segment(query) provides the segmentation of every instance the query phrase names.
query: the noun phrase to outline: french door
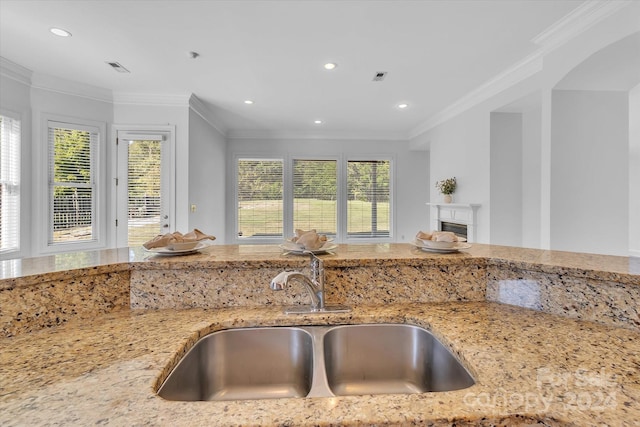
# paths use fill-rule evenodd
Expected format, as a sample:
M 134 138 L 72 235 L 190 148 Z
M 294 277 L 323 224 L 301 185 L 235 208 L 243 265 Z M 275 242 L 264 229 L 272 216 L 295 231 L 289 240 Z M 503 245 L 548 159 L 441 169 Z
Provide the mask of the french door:
M 172 179 L 172 132 L 168 130 L 117 130 L 117 138 L 116 219 L 116 247 L 138 246 L 158 235 L 172 231 L 173 184 Z

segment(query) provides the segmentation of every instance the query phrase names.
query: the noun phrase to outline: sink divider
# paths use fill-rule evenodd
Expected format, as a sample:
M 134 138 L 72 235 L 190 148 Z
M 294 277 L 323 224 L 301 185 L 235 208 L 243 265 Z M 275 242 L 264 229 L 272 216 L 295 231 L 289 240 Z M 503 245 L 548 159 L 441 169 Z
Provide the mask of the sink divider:
M 335 394 L 332 393 L 328 383 L 325 364 L 324 345 L 324 337 L 328 330 L 332 328 L 332 326 L 301 326 L 300 329 L 302 329 L 309 333 L 312 337 L 313 343 L 313 352 L 314 356 L 313 360 L 312 379 L 312 384 L 309 392 L 306 397 L 335 397 Z

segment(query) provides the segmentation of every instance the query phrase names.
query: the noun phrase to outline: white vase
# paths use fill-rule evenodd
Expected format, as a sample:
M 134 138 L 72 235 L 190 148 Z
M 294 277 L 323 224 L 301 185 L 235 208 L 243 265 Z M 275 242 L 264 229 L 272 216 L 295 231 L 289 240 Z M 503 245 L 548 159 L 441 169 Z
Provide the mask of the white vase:
M 452 203 L 453 199 L 452 195 L 450 194 L 445 194 L 443 198 L 445 204 L 446 203 Z

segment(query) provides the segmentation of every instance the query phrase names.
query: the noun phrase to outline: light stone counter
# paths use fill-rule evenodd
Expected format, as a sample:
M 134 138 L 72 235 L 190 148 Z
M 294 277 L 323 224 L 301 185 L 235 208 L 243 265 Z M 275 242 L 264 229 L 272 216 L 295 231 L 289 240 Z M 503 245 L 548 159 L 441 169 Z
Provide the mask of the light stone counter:
M 327 301 L 355 305 L 421 302 L 486 301 L 501 302 L 555 314 L 640 330 L 640 259 L 474 244 L 472 248 L 453 254 L 426 253 L 409 244 L 365 244 L 361 245 L 341 245 L 332 253 L 323 255 L 328 284 Z M 58 255 L 22 260 L 0 262 L 0 326 L 5 337 L 63 324 L 72 319 L 91 318 L 97 314 L 129 309 L 198 308 L 222 308 L 236 306 L 264 306 L 306 303 L 307 297 L 299 287 L 278 293 L 268 290 L 269 280 L 282 270 L 306 270 L 308 257 L 286 254 L 277 245 L 213 245 L 196 254 L 172 257 L 154 256 L 140 249 L 119 249 Z
M 560 425 L 593 426 L 598 425 L 637 426 L 640 419 L 640 334 L 634 331 L 586 322 L 496 303 L 470 302 L 466 303 L 403 304 L 380 307 L 358 307 L 350 314 L 303 317 L 284 316 L 277 308 L 251 308 L 127 311 L 102 315 L 90 321 L 73 321 L 63 327 L 0 339 L 0 424 L 4 426 L 62 425 L 169 426 L 236 425 L 445 425 L 468 426 Z M 201 336 L 215 330 L 236 327 L 317 324 L 404 322 L 428 328 L 455 352 L 474 376 L 477 384 L 467 389 L 450 392 L 321 398 L 300 398 L 247 401 L 206 402 L 167 402 L 155 394 L 155 389 L 181 354 Z
M 204 265 L 259 265 L 267 262 L 273 266 L 293 267 L 306 264 L 307 256 L 286 255 L 277 245 L 211 245 L 197 254 L 177 257 L 154 256 L 140 248 L 124 248 L 59 254 L 32 258 L 0 261 L 0 289 L 30 285 L 39 281 L 75 277 L 95 271 L 100 273 L 135 269 L 155 268 L 159 266 Z M 640 258 L 624 257 L 477 244 L 456 254 L 436 254 L 423 252 L 411 245 L 401 244 L 361 244 L 339 245 L 338 249 L 322 257 L 327 263 L 345 266 L 354 265 L 360 266 L 365 262 L 384 262 L 388 260 L 429 259 L 444 263 L 457 262 L 461 259 L 488 260 L 497 263 L 505 263 L 516 266 L 538 268 L 553 272 L 570 271 L 597 277 L 640 284 Z
M 279 305 L 308 303 L 306 294 L 295 285 L 283 292 L 270 292 L 268 282 L 279 270 L 306 270 L 308 257 L 285 254 L 276 246 L 210 246 L 198 254 L 175 257 L 152 256 L 139 249 L 120 249 L 0 262 L 0 321 L 5 337 L 0 339 L 0 425 L 371 425 L 427 424 L 443 425 L 640 425 L 640 317 L 640 279 L 638 259 L 481 245 L 459 253 L 443 255 L 423 252 L 408 244 L 373 245 L 341 245 L 334 253 L 323 255 L 327 276 L 327 300 L 331 303 L 345 303 L 354 307 L 353 313 L 305 317 L 284 316 Z M 477 383 L 470 389 L 441 393 L 221 402 L 165 402 L 154 391 L 183 353 L 199 338 L 211 331 L 235 326 L 404 322 L 424 326 L 445 342 L 473 373 Z

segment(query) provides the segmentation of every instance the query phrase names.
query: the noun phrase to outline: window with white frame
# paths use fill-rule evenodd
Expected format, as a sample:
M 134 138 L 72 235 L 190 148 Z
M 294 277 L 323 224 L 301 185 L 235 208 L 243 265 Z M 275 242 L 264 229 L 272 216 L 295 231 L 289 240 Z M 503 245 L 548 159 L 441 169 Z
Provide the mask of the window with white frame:
M 347 164 L 347 236 L 354 238 L 369 238 L 390 237 L 391 221 L 390 160 L 349 160 Z
M 20 175 L 21 149 L 20 120 L 0 114 L 0 254 L 20 251 Z
M 282 159 L 238 159 L 237 164 L 237 233 L 240 238 L 254 238 L 283 237 L 284 206 L 283 201 L 283 186 L 284 172 Z
M 391 160 L 350 160 L 343 162 L 333 159 L 303 159 L 293 158 L 286 162 L 282 159 L 241 159 L 237 160 L 237 231 L 239 238 L 282 238 L 293 234 L 296 229 L 315 229 L 319 233 L 335 236 L 340 239 L 373 239 L 390 238 L 392 221 L 391 174 Z
M 72 243 L 92 242 L 98 240 L 97 231 L 97 180 L 98 175 L 97 170 L 98 145 L 100 140 L 100 130 L 96 127 L 52 121 L 48 121 L 48 195 L 49 213 L 48 246 Z
M 293 159 L 293 230 L 299 229 L 308 230 L 315 229 L 318 233 L 337 236 L 337 160 L 311 160 Z

